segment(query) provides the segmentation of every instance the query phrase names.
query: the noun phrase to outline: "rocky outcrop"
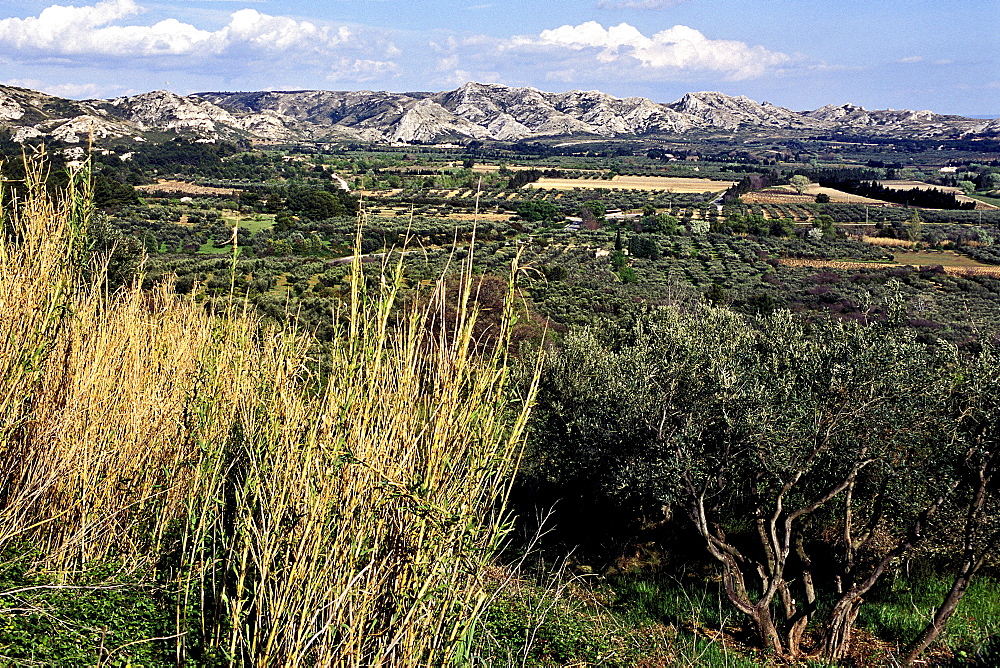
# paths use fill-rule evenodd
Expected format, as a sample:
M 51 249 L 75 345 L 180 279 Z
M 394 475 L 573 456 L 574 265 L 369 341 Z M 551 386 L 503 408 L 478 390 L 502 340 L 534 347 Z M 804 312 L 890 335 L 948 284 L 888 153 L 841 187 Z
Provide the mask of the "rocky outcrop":
M 76 117 L 64 123 L 59 123 L 46 132 L 47 136 L 68 143 L 77 143 L 92 139 L 97 140 L 121 136 L 123 128 L 120 123 L 115 123 L 94 115 L 89 114 Z
M 11 96 L 0 89 L 0 121 L 14 121 L 18 120 L 24 116 L 24 111 L 19 103 Z
M 85 135 L 102 138 L 172 132 L 208 140 L 242 138 L 254 140 L 310 141 L 346 139 L 393 142 L 434 142 L 480 140 L 509 141 L 583 135 L 603 137 L 666 136 L 698 131 L 708 133 L 766 133 L 776 137 L 835 132 L 890 137 L 952 137 L 1000 135 L 1000 121 L 985 121 L 910 110 L 869 110 L 851 105 L 828 105 L 812 111 L 798 112 L 765 102 L 710 91 L 689 93 L 673 103 L 663 104 L 641 97 L 619 98 L 597 91 L 543 92 L 535 88 L 469 83 L 455 90 L 438 93 L 415 92 L 321 91 L 209 92 L 184 97 L 164 90 L 110 100 L 71 101 L 20 88 L 0 86 L 0 129 L 6 128 L 17 142 L 36 137 L 54 137 L 70 143 Z
M 758 103 L 745 96 L 732 97 L 718 92 L 708 92 L 686 93 L 680 100 L 667 106 L 673 110 L 695 120 L 700 125 L 728 130 L 738 130 L 744 128 L 776 128 L 790 130 L 807 130 L 826 129 L 830 127 L 807 116 L 767 102 Z
M 976 131 L 976 134 L 987 136 L 1000 136 L 1000 118 L 998 118 L 979 126 Z
M 144 131 L 156 130 L 160 131 L 185 130 L 206 135 L 218 133 L 225 128 L 237 128 L 241 125 L 237 118 L 224 109 L 197 97 L 183 97 L 168 91 L 158 90 L 134 96 L 114 99 L 109 104 L 119 112 L 120 118 L 132 124 L 137 128 Z
M 842 105 L 827 105 L 813 111 L 803 112 L 803 116 L 825 122 L 842 131 L 855 131 L 861 134 L 867 133 L 875 135 L 895 135 L 915 137 L 926 137 L 960 135 L 976 131 L 977 121 L 959 116 L 937 114 L 930 111 L 892 110 L 868 110 L 863 107 L 847 104 Z

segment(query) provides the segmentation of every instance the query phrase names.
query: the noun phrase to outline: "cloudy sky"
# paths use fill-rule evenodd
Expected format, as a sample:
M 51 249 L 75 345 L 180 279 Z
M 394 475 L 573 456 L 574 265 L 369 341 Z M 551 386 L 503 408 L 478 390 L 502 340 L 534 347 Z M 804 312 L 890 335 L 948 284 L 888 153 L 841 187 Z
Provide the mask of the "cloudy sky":
M 912 108 L 967 115 L 1000 116 L 1000 0 L 544 0 L 336 0 L 292 2 L 283 0 L 73 0 L 75 4 L 28 0 L 0 0 L 0 83 L 34 88 L 71 98 L 108 97 L 162 88 L 181 93 L 216 90 L 365 89 L 398 91 L 443 90 L 471 81 L 533 86 L 545 90 L 597 89 L 620 96 L 638 95 L 669 103 L 690 90 L 718 90 L 801 110 L 848 102 L 872 108 Z

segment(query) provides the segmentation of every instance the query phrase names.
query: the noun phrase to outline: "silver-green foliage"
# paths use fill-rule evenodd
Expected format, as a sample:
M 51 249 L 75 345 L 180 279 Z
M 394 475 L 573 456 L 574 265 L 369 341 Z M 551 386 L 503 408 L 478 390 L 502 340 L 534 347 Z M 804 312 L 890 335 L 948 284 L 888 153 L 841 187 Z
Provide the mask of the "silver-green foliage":
M 896 324 L 892 304 L 886 324 L 868 325 L 830 320 L 806 323 L 783 310 L 755 322 L 724 309 L 704 308 L 689 313 L 665 308 L 613 333 L 584 330 L 569 334 L 562 351 L 551 359 L 539 403 L 544 422 L 546 470 L 575 494 L 635 503 L 665 504 L 689 519 L 721 571 L 727 598 L 752 623 L 765 647 L 790 656 L 801 656 L 807 624 L 818 623 L 820 639 L 815 648 L 828 660 L 839 660 L 849 646 L 853 624 L 865 596 L 895 562 L 921 544 L 935 517 L 954 510 L 968 451 L 955 419 L 952 376 L 957 352 L 948 346 L 927 346 Z M 821 556 L 824 568 L 812 565 Z

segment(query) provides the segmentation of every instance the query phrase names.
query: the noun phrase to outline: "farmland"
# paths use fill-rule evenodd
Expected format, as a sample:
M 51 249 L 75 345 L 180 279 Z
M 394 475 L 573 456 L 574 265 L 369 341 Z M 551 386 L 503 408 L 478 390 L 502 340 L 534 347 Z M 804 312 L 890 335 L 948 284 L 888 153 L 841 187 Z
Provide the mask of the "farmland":
M 963 192 L 959 187 L 950 186 L 934 185 L 919 181 L 909 180 L 881 180 L 877 182 L 882 186 L 897 190 L 909 190 L 914 188 L 921 189 L 936 189 L 945 192 L 949 192 L 957 194 Z
M 531 188 L 566 190 L 581 188 L 590 189 L 599 188 L 662 191 L 669 191 L 679 193 L 690 193 L 721 192 L 731 187 L 735 183 L 730 181 L 714 181 L 710 179 L 658 177 L 626 176 L 617 175 L 609 180 L 587 179 L 571 179 L 543 178 L 526 186 Z
M 935 189 L 944 192 L 954 194 L 960 202 L 974 203 L 976 209 L 985 210 L 992 210 L 999 207 L 966 195 L 962 189 L 954 186 L 947 186 L 930 184 L 918 181 L 906 180 L 883 180 L 878 182 L 882 186 L 895 190 L 909 190 L 913 189 L 928 190 Z
M 741 199 L 748 203 L 758 203 L 781 204 L 810 203 L 816 201 L 816 195 L 821 194 L 828 195 L 831 203 L 850 203 L 871 204 L 883 206 L 895 206 L 895 205 L 879 200 L 858 196 L 835 189 L 812 184 L 805 189 L 803 193 L 798 194 L 792 186 L 773 187 L 746 195 Z
M 475 364 L 507 364 L 512 385 L 498 402 L 501 412 L 530 391 L 520 385 L 544 349 L 537 414 L 527 426 L 532 442 L 509 491 L 517 526 L 508 549 L 518 560 L 538 503 L 569 499 L 552 512 L 553 530 L 541 539 L 536 569 L 574 549 L 572 600 L 552 604 L 555 589 L 501 560 L 517 586 L 498 590 L 489 578 L 475 584 L 488 593 L 477 628 L 481 665 L 552 665 L 551 648 L 571 637 L 559 665 L 595 663 L 617 651 L 623 665 L 638 665 L 666 647 L 673 659 L 704 641 L 723 665 L 768 661 L 748 632 L 736 630 L 719 574 L 682 513 L 663 518 L 661 457 L 677 456 L 652 435 L 663 424 L 678 438 L 697 427 L 683 447 L 750 442 L 745 433 L 760 434 L 769 449 L 811 443 L 814 412 L 760 425 L 754 420 L 786 415 L 783 387 L 822 412 L 830 395 L 853 401 L 878 384 L 879 430 L 827 414 L 840 453 L 850 453 L 854 443 L 911 448 L 904 456 L 848 464 L 884 477 L 865 479 L 877 490 L 905 483 L 903 502 L 928 498 L 926 484 L 943 472 L 918 455 L 940 427 L 950 418 L 937 400 L 969 377 L 930 376 L 963 368 L 1000 336 L 1000 212 L 884 206 L 844 193 L 817 204 L 818 185 L 797 196 L 788 179 L 810 165 L 747 164 L 704 156 L 695 164 L 637 154 L 560 155 L 462 149 L 273 146 L 198 148 L 199 162 L 146 171 L 116 159 L 95 166 L 104 183 L 87 246 L 109 261 L 100 293 L 127 295 L 140 322 L 151 319 L 146 307 L 178 300 L 196 320 L 239 311 L 279 335 L 302 332 L 301 356 L 289 363 L 251 347 L 208 349 L 200 358 L 263 357 L 289 377 L 287 405 L 333 378 L 342 392 L 354 387 L 350 373 L 396 354 L 390 340 L 372 340 L 370 348 L 342 346 L 349 331 L 390 335 L 416 322 L 410 342 L 439 331 L 445 347 L 464 308 L 444 291 L 471 276 L 478 323 L 462 331 Z M 876 640 L 890 653 L 914 635 L 948 583 L 949 566 L 912 551 L 913 576 L 901 572 L 866 596 L 856 636 Z M 991 601 L 1000 600 L 995 568 L 973 586 L 960 620 L 934 647 L 934 657 L 977 652 L 1000 625 Z M 426 519 L 419 472 L 409 471 L 379 499 Z M 732 400 L 733 378 L 751 384 L 767 410 L 745 412 Z M 804 526 L 802 549 L 837 556 L 837 544 L 818 527 Z M 295 505 L 290 500 L 273 519 L 275 541 L 295 540 Z M 164 638 L 196 626 L 171 610 L 145 635 Z M 197 643 L 216 642 L 193 635 L 149 646 L 162 654 L 204 651 Z M 49 618 L 9 626 L 24 636 L 63 633 Z M 219 447 L 256 432 L 233 429 L 231 411 L 220 411 Z M 375 326 L 352 328 L 351 305 L 361 303 L 379 318 Z M 722 406 L 745 423 L 732 433 L 707 419 Z M 725 518 L 727 534 L 753 541 L 738 510 Z M 946 530 L 928 533 L 928 545 L 943 554 L 955 546 Z M 233 330 L 204 327 L 206 341 L 226 341 L 247 324 L 235 320 Z M 200 424 L 197 402 L 190 413 L 171 414 L 171 429 Z M 334 454 L 330 467 L 367 467 L 354 451 Z M 99 638 L 68 645 L 75 656 L 101 655 Z M 911 614 L 903 631 L 882 618 L 899 607 Z M 190 598 L 206 606 L 231 594 L 223 587 Z M 812 377 L 781 375 L 797 354 Z M 957 495 L 944 528 L 967 521 Z M 223 525 L 231 511 L 224 491 L 212 497 Z M 235 466 L 230 485 L 243 473 L 240 450 L 218 461 Z M 74 624 L 71 605 L 38 597 Z M 396 424 L 385 415 L 403 415 L 392 402 L 373 424 Z M 316 555 L 337 536 L 316 530 Z M 441 321 L 407 318 L 440 306 Z M 27 570 L 9 588 L 39 586 Z M 888 517 L 883 531 L 901 536 L 906 527 Z M 352 409 L 339 409 L 322 424 L 339 425 Z M 818 587 L 832 601 L 837 587 L 826 577 Z M 180 578 L 155 584 L 168 592 L 178 583 L 202 581 Z M 535 622 L 531 606 L 542 606 L 552 618 Z M 718 454 L 692 451 L 690 461 L 705 462 Z M 297 463 L 299 441 L 289 441 L 286 454 Z M 237 413 L 269 420 L 273 409 Z M 454 529 L 452 515 L 428 531 Z M 725 489 L 712 513 L 727 512 Z M 191 438 L 189 456 L 196 457 L 202 442 Z M 923 365 L 924 355 L 939 355 L 937 366 Z M 822 522 L 839 521 L 841 503 Z M 364 359 L 343 357 L 347 349 L 364 352 Z M 690 609 L 691 596 L 712 604 Z M 266 340 L 253 324 L 248 339 Z M 266 433 L 284 434 L 292 420 Z M 340 174 L 351 191 L 329 178 Z M 909 465 L 928 475 L 905 475 Z
M 136 186 L 138 191 L 152 194 L 156 193 L 190 195 L 191 196 L 197 195 L 202 196 L 206 195 L 227 196 L 231 196 L 237 192 L 234 188 L 221 188 L 195 184 L 190 182 L 173 179 L 158 179 L 156 183 L 152 184 Z
M 985 276 L 1000 278 L 1000 267 L 984 264 L 952 252 L 945 251 L 936 253 L 904 252 L 893 253 L 893 262 L 880 262 L 876 263 L 835 260 L 784 258 L 779 259 L 777 263 L 787 267 L 807 267 L 850 271 L 869 270 L 875 267 L 914 267 L 919 268 L 940 267 L 945 274 L 956 276 Z

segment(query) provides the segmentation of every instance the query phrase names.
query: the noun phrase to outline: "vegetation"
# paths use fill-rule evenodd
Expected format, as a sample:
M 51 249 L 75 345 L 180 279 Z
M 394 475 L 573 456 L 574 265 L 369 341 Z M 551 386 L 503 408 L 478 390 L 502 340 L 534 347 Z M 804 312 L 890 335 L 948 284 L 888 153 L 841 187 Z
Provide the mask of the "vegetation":
M 368 290 L 360 261 L 351 265 L 351 300 L 339 319 L 341 332 L 322 360 L 312 357 L 309 337 L 292 326 L 273 327 L 231 300 L 212 315 L 190 298 L 172 295 L 166 285 L 148 292 L 135 285 L 109 293 L 91 268 L 103 258 L 88 253 L 86 171 L 76 172 L 66 192 L 51 198 L 44 190 L 39 166 L 29 166 L 26 193 L 5 218 L 0 260 L 2 375 L 0 554 L 4 554 L 4 621 L 0 634 L 5 660 L 61 665 L 134 661 L 203 664 L 309 665 L 438 664 L 465 651 L 486 597 L 485 566 L 503 533 L 503 498 L 515 463 L 530 394 L 512 404 L 502 345 L 491 358 L 472 355 L 475 307 L 470 304 L 471 278 L 466 270 L 449 330 L 430 337 L 429 323 L 442 316 L 445 283 L 401 313 L 390 309 L 399 291 L 399 267 L 381 267 L 382 288 Z
M 997 539 L 995 508 L 987 509 L 987 485 L 999 457 L 992 430 L 993 393 L 998 385 L 992 353 L 984 350 L 956 380 L 954 349 L 921 345 L 910 330 L 894 328 L 892 316 L 881 326 L 823 319 L 807 329 L 787 312 L 776 312 L 755 324 L 724 309 L 706 307 L 690 312 L 669 310 L 653 313 L 603 340 L 594 332 L 579 332 L 566 339 L 560 355 L 553 357 L 542 387 L 538 433 L 539 475 L 571 497 L 641 508 L 664 507 L 690 520 L 707 553 L 719 563 L 725 597 L 751 623 L 760 642 L 777 654 L 800 658 L 807 628 L 816 634 L 811 650 L 830 662 L 846 657 L 855 620 L 869 592 L 896 561 L 918 548 L 940 555 L 948 554 L 952 537 L 940 533 L 937 546 L 927 534 L 932 517 L 939 514 L 966 525 L 978 546 L 959 569 L 962 582 L 972 561 L 983 566 Z
M 970 146 L 856 144 L 866 154 L 817 159 L 849 143 L 812 138 L 790 147 L 709 144 L 640 150 L 613 143 L 562 148 L 539 144 L 448 149 L 326 145 L 259 148 L 178 141 L 117 146 L 88 165 L 56 156 L 48 173 L 18 160 L 6 163 L 0 272 L 0 655 L 8 662 L 49 665 L 753 665 L 815 661 L 846 665 L 995 663 L 998 617 L 997 363 L 1000 322 L 1000 212 L 813 202 L 769 203 L 760 188 L 836 180 L 902 179 L 992 193 L 997 168 Z M 571 179 L 587 187 L 547 187 L 544 178 Z M 937 172 L 940 156 L 959 161 L 957 172 Z

